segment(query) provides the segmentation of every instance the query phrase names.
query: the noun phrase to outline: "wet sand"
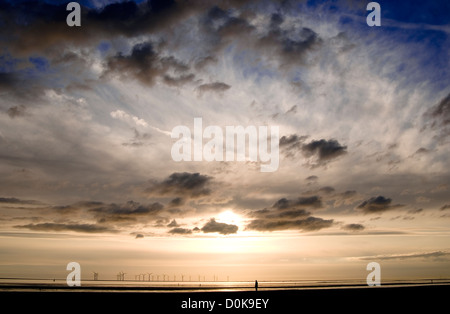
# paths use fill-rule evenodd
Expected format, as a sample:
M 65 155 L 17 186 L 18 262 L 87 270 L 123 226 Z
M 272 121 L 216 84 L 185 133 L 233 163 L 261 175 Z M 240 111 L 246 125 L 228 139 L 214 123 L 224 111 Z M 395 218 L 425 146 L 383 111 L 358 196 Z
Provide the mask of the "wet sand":
M 25 312 L 31 311 L 63 313 L 66 309 L 89 313 L 96 311 L 118 313 L 129 313 L 136 311 L 147 313 L 297 313 L 326 313 L 330 312 L 361 313 L 380 311 L 384 312 L 420 310 L 425 309 L 427 313 L 432 310 L 443 309 L 447 307 L 447 299 L 450 294 L 450 285 L 358 287 L 335 288 L 325 287 L 313 289 L 247 291 L 231 292 L 218 291 L 198 292 L 144 292 L 116 290 L 112 292 L 86 290 L 82 289 L 69 292 L 61 290 L 0 290 L 0 299 L 3 306 L 10 305 L 14 311 Z

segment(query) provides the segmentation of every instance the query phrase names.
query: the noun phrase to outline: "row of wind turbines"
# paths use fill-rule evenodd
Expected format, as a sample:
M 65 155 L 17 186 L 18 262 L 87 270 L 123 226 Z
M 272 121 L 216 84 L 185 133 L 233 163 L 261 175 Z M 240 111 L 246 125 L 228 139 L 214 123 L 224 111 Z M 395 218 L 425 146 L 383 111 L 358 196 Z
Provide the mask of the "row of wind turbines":
M 137 281 L 160 281 L 160 276 L 162 280 L 163 281 L 171 281 L 169 275 L 165 274 L 141 273 L 143 274 L 136 274 L 134 280 Z M 125 281 L 125 275 L 128 274 L 122 271 L 116 275 L 116 280 L 119 281 Z M 99 280 L 99 276 L 98 272 L 93 272 L 93 280 L 95 281 Z M 181 282 L 184 282 L 185 278 L 185 276 L 187 280 L 187 276 L 183 274 L 181 274 Z M 215 275 L 213 277 L 213 281 L 219 281 L 219 277 Z M 177 278 L 176 275 L 173 275 L 173 281 L 175 282 Z M 201 280 L 201 276 L 199 274 L 198 276 L 198 282 L 202 281 Z M 187 281 L 192 281 L 192 278 L 189 274 L 189 280 Z M 203 281 L 206 281 L 206 276 L 203 276 Z M 229 276 L 227 276 L 227 281 L 229 281 Z

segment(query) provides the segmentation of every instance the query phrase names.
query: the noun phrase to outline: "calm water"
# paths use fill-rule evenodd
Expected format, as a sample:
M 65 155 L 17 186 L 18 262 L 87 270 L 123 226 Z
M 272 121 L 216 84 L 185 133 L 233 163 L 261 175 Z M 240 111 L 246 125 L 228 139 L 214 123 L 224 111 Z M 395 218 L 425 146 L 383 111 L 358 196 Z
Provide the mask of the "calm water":
M 81 287 L 68 287 L 65 279 L 54 279 L 12 278 L 0 278 L 0 291 L 69 291 L 128 292 L 196 292 L 213 291 L 249 291 L 254 290 L 254 281 L 244 281 L 214 282 L 203 281 L 201 282 L 193 281 L 185 282 L 171 281 L 147 281 L 127 280 L 123 281 L 113 280 L 81 280 Z M 365 280 L 306 280 L 302 281 L 259 281 L 259 290 L 311 289 L 324 288 L 354 288 L 367 287 Z M 382 282 L 382 286 L 413 285 L 446 284 L 450 284 L 450 279 L 420 279 L 416 280 L 402 280 Z

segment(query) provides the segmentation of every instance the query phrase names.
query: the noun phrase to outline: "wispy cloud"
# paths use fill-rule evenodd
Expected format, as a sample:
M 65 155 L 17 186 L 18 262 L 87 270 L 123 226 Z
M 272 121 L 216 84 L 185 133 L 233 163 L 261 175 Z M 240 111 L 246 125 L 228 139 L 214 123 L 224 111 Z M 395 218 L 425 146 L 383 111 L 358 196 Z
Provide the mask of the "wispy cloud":
M 430 252 L 418 253 L 398 254 L 386 255 L 381 255 L 366 257 L 362 257 L 359 259 L 364 260 L 369 260 L 373 261 L 376 260 L 396 260 L 415 259 L 426 258 L 424 259 L 446 258 L 450 255 L 450 252 L 444 251 L 434 251 Z
M 89 233 L 102 233 L 106 232 L 111 233 L 116 232 L 116 230 L 106 226 L 91 224 L 73 224 L 51 223 L 41 223 L 37 224 L 18 225 L 14 227 L 18 228 L 27 229 L 35 231 L 69 231 Z

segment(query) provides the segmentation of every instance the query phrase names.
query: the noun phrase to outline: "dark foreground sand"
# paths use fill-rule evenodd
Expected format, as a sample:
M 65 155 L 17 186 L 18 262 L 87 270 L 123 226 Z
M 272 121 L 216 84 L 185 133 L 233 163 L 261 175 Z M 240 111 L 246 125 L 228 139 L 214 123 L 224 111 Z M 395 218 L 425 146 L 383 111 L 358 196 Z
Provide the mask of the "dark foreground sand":
M 76 292 L 59 291 L 31 292 L 16 291 L 12 292 L 0 291 L 0 302 L 4 310 L 6 306 L 11 306 L 11 312 L 26 313 L 30 312 L 39 313 L 91 313 L 95 312 L 108 313 L 255 313 L 368 313 L 376 312 L 383 313 L 390 313 L 397 311 L 404 313 L 411 311 L 429 313 L 436 310 L 448 312 L 450 293 L 450 285 L 428 285 L 422 286 L 343 288 L 327 288 L 300 290 L 295 290 L 228 292 L 153 292 L 88 292 L 84 291 Z M 213 310 L 209 308 L 183 309 L 182 303 L 189 300 L 194 301 L 202 301 L 215 302 Z M 265 309 L 261 300 L 257 303 L 246 301 L 247 308 L 236 308 L 237 298 L 241 304 L 243 299 L 269 299 Z M 261 308 L 248 308 L 252 304 L 259 304 Z M 226 299 L 233 300 L 233 308 L 226 307 L 232 303 Z

